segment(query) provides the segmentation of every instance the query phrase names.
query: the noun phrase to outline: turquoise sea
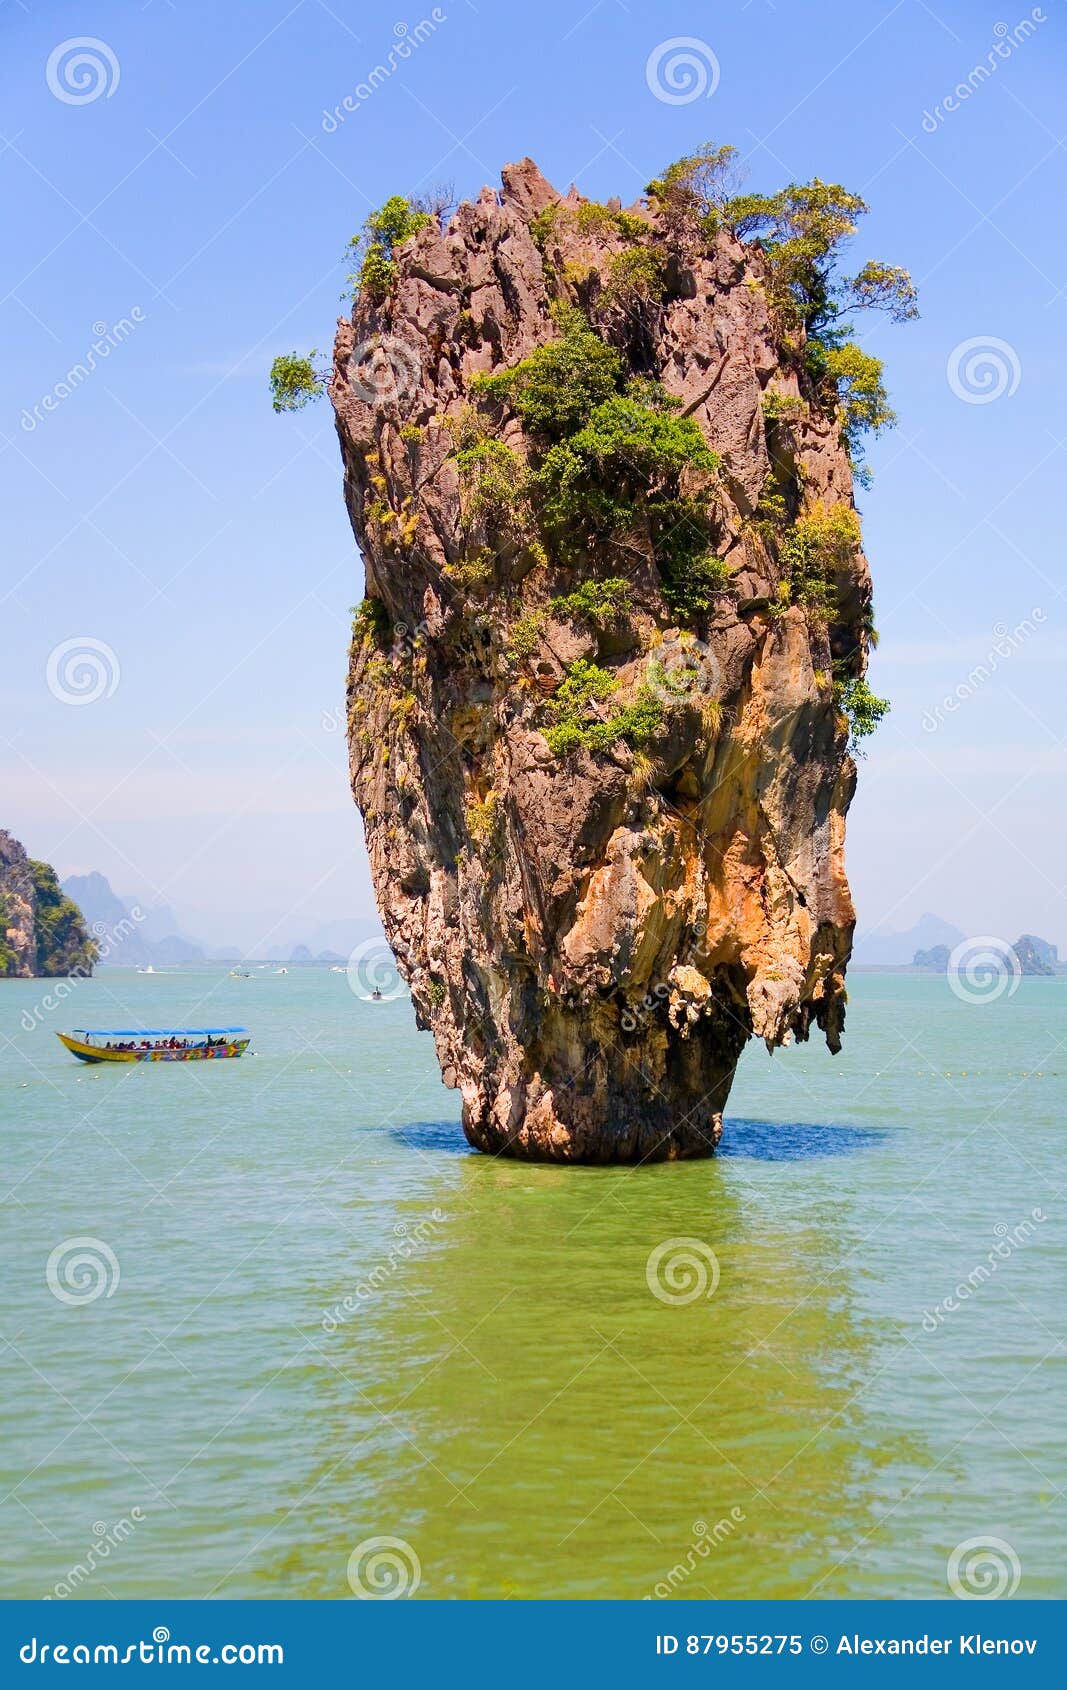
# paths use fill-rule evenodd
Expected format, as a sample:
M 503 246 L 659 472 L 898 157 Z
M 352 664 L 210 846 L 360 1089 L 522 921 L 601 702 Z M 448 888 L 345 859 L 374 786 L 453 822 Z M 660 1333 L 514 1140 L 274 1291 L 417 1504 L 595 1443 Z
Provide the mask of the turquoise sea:
M 255 970 L 247 980 L 200 968 L 148 976 L 105 970 L 56 1008 L 42 1008 L 45 981 L 0 984 L 4 1369 L 0 1557 L 8 1596 L 344 1597 L 398 1586 L 419 1597 L 949 1597 L 954 1591 L 1062 1597 L 1066 1428 L 1062 1411 L 1066 978 L 1024 980 L 988 1002 L 961 1002 L 943 979 L 889 973 L 852 976 L 845 1052 L 833 1060 L 821 1045 L 745 1055 L 716 1161 L 596 1171 L 513 1164 L 468 1152 L 427 1035 L 417 1033 L 406 997 L 371 1005 L 327 969 Z M 248 1024 L 255 1054 L 235 1063 L 84 1068 L 52 1035 L 71 1026 L 204 1023 Z

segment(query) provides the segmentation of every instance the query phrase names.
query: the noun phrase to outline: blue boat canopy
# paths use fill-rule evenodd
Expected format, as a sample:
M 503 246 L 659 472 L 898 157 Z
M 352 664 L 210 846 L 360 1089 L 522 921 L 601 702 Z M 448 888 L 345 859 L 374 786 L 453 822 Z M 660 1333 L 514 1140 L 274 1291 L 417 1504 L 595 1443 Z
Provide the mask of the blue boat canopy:
M 115 1029 L 74 1029 L 74 1035 L 86 1038 L 154 1038 L 172 1036 L 179 1036 L 183 1037 L 246 1034 L 248 1030 L 243 1027 L 231 1026 L 213 1026 L 201 1028 L 188 1028 L 174 1027 L 153 1029 L 149 1028 Z

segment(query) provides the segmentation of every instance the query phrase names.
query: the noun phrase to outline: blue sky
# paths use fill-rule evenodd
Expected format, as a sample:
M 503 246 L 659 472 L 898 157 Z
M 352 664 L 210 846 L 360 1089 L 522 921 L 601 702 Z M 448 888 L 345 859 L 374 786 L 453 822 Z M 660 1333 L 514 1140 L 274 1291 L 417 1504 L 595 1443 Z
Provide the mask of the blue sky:
M 707 139 L 733 141 L 757 190 L 817 174 L 861 192 L 872 204 L 855 252 L 908 265 L 920 285 L 922 319 L 903 328 L 872 322 L 864 339 L 882 357 L 901 425 L 872 449 L 875 484 L 861 499 L 882 640 L 870 676 L 894 707 L 871 747 L 849 823 L 849 870 L 863 925 L 902 929 L 929 908 L 974 933 L 1040 932 L 1065 947 L 1062 692 L 1065 634 L 1059 513 L 1064 467 L 1064 8 L 898 0 L 895 5 L 756 0 L 718 5 L 444 0 L 418 48 L 333 131 L 323 120 L 432 8 L 329 0 L 169 0 L 21 5 L 2 7 L 5 245 L 0 302 L 6 375 L 0 466 L 5 517 L 0 822 L 63 872 L 101 868 L 119 891 L 173 904 L 208 941 L 251 940 L 271 923 L 292 934 L 373 908 L 357 815 L 348 795 L 341 721 L 349 609 L 361 596 L 362 571 L 342 502 L 338 456 L 328 407 L 274 417 L 265 380 L 276 351 L 330 345 L 344 279 L 343 248 L 373 205 L 444 179 L 466 198 L 527 152 L 559 187 L 631 200 L 662 165 Z M 708 91 L 671 104 L 650 88 L 649 55 L 676 37 L 692 38 Z M 72 705 L 68 652 L 88 643 L 96 699 Z M 115 345 L 64 398 L 55 387 L 113 325 Z M 84 36 L 103 43 L 83 84 L 57 48 Z

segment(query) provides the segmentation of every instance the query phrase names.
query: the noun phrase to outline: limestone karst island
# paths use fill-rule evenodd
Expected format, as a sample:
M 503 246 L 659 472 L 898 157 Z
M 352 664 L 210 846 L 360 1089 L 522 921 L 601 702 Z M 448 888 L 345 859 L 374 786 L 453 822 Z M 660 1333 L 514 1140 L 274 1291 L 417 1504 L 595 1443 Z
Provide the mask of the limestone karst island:
M 91 975 L 97 948 L 78 905 L 63 893 L 52 865 L 29 858 L 22 844 L 0 828 L 0 979 Z
M 856 195 L 817 180 L 766 196 L 736 191 L 732 148 L 710 146 L 668 168 L 630 208 L 558 193 L 527 158 L 459 209 L 395 197 L 370 218 L 354 245 L 353 311 L 339 323 L 331 375 L 295 353 L 274 362 L 274 408 L 296 409 L 328 385 L 343 453 L 345 500 L 366 568 L 366 596 L 354 623 L 348 698 L 351 769 L 383 922 L 422 1026 L 432 1029 L 445 1083 L 462 1091 L 465 1135 L 480 1150 L 529 1158 L 598 1163 L 703 1156 L 715 1150 L 736 1061 L 751 1036 L 776 1047 L 820 1027 L 832 1051 L 840 1046 L 854 914 L 844 867 L 845 819 L 857 776 L 852 751 L 887 709 L 863 679 L 873 631 L 872 591 L 854 499 L 864 435 L 893 421 L 878 364 L 852 337 L 856 311 L 916 314 L 907 272 L 876 261 L 843 275 L 840 251 L 866 207 Z

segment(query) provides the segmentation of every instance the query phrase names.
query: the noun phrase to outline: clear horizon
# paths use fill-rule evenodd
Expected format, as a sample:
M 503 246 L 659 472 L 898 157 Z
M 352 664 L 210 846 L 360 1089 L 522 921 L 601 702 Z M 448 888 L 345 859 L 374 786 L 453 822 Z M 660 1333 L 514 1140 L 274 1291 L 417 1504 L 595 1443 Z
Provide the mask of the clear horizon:
M 330 345 L 345 273 L 342 248 L 375 204 L 448 178 L 463 199 L 528 152 L 558 188 L 630 201 L 666 162 L 708 139 L 738 144 L 754 190 L 817 175 L 860 191 L 871 203 L 854 252 L 908 266 L 921 289 L 918 323 L 863 325 L 862 342 L 883 358 L 900 425 L 872 447 L 873 487 L 859 494 L 881 635 L 870 678 L 894 709 L 871 743 L 848 822 L 848 866 L 861 931 L 902 932 L 930 910 L 968 933 L 1038 934 L 1067 950 L 1059 839 L 1065 823 L 1058 677 L 1067 644 L 1050 487 L 1062 476 L 1062 232 L 1052 209 L 1062 198 L 1065 162 L 1056 121 L 1064 54 L 1063 11 L 1051 4 L 1004 15 L 986 4 L 825 5 L 817 32 L 800 4 L 689 8 L 456 5 L 352 112 L 342 106 L 399 37 L 393 9 L 315 3 L 129 9 L 104 1 L 86 22 L 67 12 L 8 14 L 3 167 L 19 243 L 9 247 L 2 298 L 10 382 L 0 473 L 16 539 L 4 599 L 6 643 L 1 824 L 62 875 L 100 870 L 120 895 L 190 913 L 229 940 L 227 925 L 304 928 L 375 913 L 357 813 L 347 788 L 342 708 L 349 612 L 363 592 L 328 406 L 283 419 L 271 414 L 266 375 L 276 352 Z M 711 96 L 672 104 L 653 96 L 646 69 L 658 43 L 697 36 L 719 70 Z M 49 55 L 76 28 L 91 28 L 115 61 L 106 95 L 83 104 L 55 94 Z M 103 690 L 92 704 L 65 701 L 64 664 L 87 650 Z M 64 380 L 101 340 L 108 348 L 86 379 Z

